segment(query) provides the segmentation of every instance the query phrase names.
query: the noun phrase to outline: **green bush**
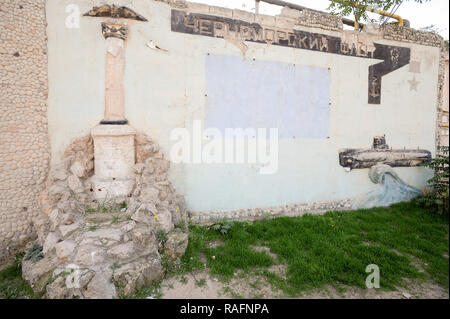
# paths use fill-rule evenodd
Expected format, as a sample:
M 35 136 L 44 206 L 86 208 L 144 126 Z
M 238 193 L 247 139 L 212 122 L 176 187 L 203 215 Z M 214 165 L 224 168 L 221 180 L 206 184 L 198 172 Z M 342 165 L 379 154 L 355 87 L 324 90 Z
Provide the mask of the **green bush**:
M 161 246 L 162 244 L 162 246 L 166 243 L 168 239 L 167 233 L 163 230 L 158 230 L 156 234 L 156 236 Z
M 228 219 L 223 218 L 222 220 L 215 220 L 215 222 L 212 226 L 211 224 L 211 229 L 212 229 L 219 232 L 223 235 L 225 235 L 229 232 L 233 225 L 233 222 L 226 220 Z
M 23 258 L 25 260 L 29 260 L 31 259 L 33 263 L 37 262 L 38 261 L 44 257 L 43 254 L 43 247 L 36 243 L 33 243 L 31 247 L 28 249 Z
M 430 184 L 431 188 L 430 192 L 419 198 L 418 197 L 418 202 L 425 207 L 435 209 L 441 214 L 445 212 L 448 213 L 449 209 L 449 146 L 444 147 L 438 147 L 438 153 L 434 159 L 432 159 L 424 165 L 434 170 L 435 174 L 428 182 Z

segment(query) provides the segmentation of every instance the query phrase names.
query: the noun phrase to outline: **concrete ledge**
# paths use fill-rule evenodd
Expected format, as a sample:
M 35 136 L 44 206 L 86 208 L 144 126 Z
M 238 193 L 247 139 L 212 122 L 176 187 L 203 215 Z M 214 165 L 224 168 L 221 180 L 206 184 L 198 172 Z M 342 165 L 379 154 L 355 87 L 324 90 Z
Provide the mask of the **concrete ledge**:
M 258 220 L 266 218 L 287 217 L 292 217 L 301 216 L 307 214 L 323 214 L 328 211 L 337 210 L 351 210 L 354 199 L 344 199 L 337 201 L 317 202 L 305 204 L 289 204 L 280 206 L 261 208 L 244 209 L 218 212 L 195 212 L 189 211 L 188 214 L 191 223 L 202 225 L 210 224 L 217 220 L 224 219 L 235 221 L 249 221 Z
M 231 9 L 215 6 L 210 6 L 209 9 L 209 13 L 212 15 L 214 15 L 229 18 L 233 18 L 233 10 Z
M 189 12 L 208 13 L 210 12 L 210 7 L 209 5 L 192 2 L 187 2 L 187 8 Z
M 254 14 L 250 12 L 237 9 L 234 9 L 233 12 L 233 19 L 239 20 L 243 20 L 248 22 L 253 23 L 255 22 L 255 14 Z
M 91 135 L 94 137 L 103 136 L 121 136 L 136 135 L 136 132 L 131 126 L 127 125 L 125 125 L 101 124 L 103 125 L 98 125 L 94 127 L 91 131 Z

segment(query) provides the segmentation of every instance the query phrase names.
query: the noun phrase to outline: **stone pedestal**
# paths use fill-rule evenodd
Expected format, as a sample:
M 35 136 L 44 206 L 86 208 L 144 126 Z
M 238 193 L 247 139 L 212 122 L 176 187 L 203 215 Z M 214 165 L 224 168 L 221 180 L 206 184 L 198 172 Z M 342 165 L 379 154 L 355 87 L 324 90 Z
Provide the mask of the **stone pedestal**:
M 133 128 L 128 125 L 98 125 L 92 129 L 91 134 L 94 140 L 95 174 L 92 180 L 95 188 L 94 190 L 97 198 L 106 200 L 129 195 L 133 189 L 134 183 L 135 148 L 135 144 L 134 140 L 136 132 Z

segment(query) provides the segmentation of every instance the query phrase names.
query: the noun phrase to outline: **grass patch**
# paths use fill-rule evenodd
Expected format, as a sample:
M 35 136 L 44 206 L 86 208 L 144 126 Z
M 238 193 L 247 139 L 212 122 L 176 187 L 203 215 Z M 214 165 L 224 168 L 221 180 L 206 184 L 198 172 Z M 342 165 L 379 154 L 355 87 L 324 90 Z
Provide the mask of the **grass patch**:
M 402 285 L 402 278 L 424 278 L 428 276 L 444 287 L 449 287 L 448 278 L 449 260 L 442 255 L 449 253 L 448 228 L 448 216 L 442 216 L 423 209 L 412 203 L 401 203 L 385 208 L 378 208 L 345 212 L 329 212 L 320 216 L 307 215 L 294 218 L 285 217 L 254 222 L 234 222 L 225 232 L 221 231 L 223 227 L 208 227 L 190 226 L 189 246 L 183 258 L 181 267 L 186 271 L 190 271 L 204 268 L 204 262 L 200 256 L 206 256 L 206 266 L 211 274 L 220 276 L 226 280 L 232 278 L 239 269 L 249 274 L 256 269 L 263 269 L 263 274 L 271 284 L 291 295 L 297 295 L 306 290 L 313 288 L 320 288 L 328 284 L 336 286 L 347 285 L 365 288 L 365 281 L 368 274 L 365 270 L 367 265 L 376 264 L 380 269 L 380 287 L 386 289 L 392 289 L 397 285 Z M 277 255 L 280 262 L 287 266 L 286 279 L 266 269 L 277 262 L 264 251 L 258 252 L 250 247 L 259 245 L 269 247 L 271 252 Z M 421 261 L 426 274 L 420 272 L 412 264 L 413 256 Z M 208 243 L 221 240 L 223 245 L 211 248 Z
M 94 225 L 90 225 L 92 226 L 88 226 L 87 229 L 88 232 L 93 232 L 97 230 L 98 228 L 98 226 Z
M 16 257 L 14 264 L 5 269 L 0 272 L 0 299 L 27 299 L 36 298 L 32 289 L 26 281 L 22 279 L 22 274 L 21 265 L 23 254 Z
M 204 287 L 208 284 L 207 283 L 205 278 L 204 278 L 197 280 L 195 283 L 196 286 L 199 287 Z
M 97 208 L 89 208 L 85 210 L 86 214 L 92 214 L 101 213 L 105 214 L 109 212 L 109 211 L 108 207 L 104 206 L 100 206 Z
M 161 288 L 161 280 L 159 281 L 153 281 L 153 282 L 152 286 L 148 287 L 143 287 L 137 290 L 134 294 L 130 295 L 122 295 L 118 298 L 120 299 L 145 299 L 149 297 L 151 297 L 155 299 L 159 299 L 162 297 Z
M 85 214 L 89 215 L 90 214 L 106 214 L 121 213 L 122 211 L 126 211 L 127 207 L 127 203 L 123 202 L 119 204 L 117 204 L 112 201 L 110 201 L 99 204 L 95 207 L 86 208 L 85 210 Z

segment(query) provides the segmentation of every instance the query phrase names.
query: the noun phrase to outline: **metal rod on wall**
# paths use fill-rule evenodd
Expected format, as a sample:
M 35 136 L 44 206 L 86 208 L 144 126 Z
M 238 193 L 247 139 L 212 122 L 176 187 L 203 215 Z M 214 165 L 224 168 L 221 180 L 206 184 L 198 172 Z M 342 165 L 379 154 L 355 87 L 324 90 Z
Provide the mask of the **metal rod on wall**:
M 345 0 L 330 0 L 330 1 L 348 5 L 353 7 L 354 8 L 358 8 L 363 9 L 370 12 L 376 13 L 383 16 L 393 18 L 397 20 L 400 27 L 404 26 L 404 22 L 403 18 L 398 15 L 384 11 L 376 9 L 366 5 L 362 5 L 357 3 L 351 3 Z M 355 14 L 355 29 L 358 29 L 358 22 Z

